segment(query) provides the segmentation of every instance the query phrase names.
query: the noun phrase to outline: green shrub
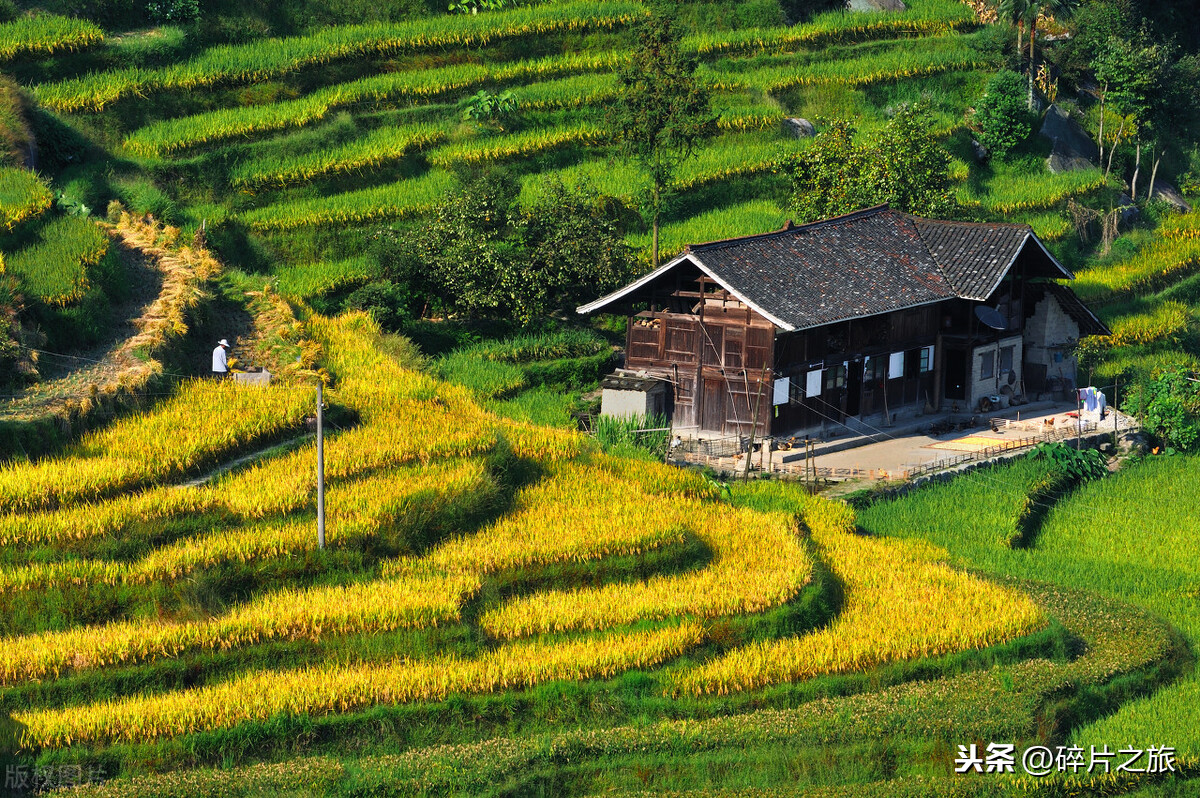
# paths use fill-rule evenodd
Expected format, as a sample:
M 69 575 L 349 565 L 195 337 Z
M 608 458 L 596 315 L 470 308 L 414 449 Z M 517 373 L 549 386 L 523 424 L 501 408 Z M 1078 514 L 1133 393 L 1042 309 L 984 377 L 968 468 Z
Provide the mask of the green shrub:
M 978 136 L 981 143 L 997 158 L 1003 158 L 1018 145 L 1028 138 L 1033 128 L 1033 115 L 1026 106 L 1024 78 L 1009 70 L 1001 70 L 990 79 L 983 95 L 977 103 L 973 121 L 978 127 Z
M 1144 429 L 1168 447 L 1185 451 L 1200 448 L 1200 382 L 1184 371 L 1174 370 L 1157 374 L 1152 380 L 1133 384 L 1121 409 L 1136 416 L 1142 421 Z

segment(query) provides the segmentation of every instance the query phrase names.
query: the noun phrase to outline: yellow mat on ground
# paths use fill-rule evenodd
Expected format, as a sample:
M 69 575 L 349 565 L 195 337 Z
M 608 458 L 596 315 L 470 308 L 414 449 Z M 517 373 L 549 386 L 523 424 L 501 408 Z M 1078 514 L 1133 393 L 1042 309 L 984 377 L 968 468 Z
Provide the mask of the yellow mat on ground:
M 926 444 L 926 448 L 958 450 L 959 451 L 978 451 L 990 447 L 1007 445 L 1006 448 L 1015 448 L 1022 445 L 1019 441 L 975 435 L 971 435 L 956 439 Z

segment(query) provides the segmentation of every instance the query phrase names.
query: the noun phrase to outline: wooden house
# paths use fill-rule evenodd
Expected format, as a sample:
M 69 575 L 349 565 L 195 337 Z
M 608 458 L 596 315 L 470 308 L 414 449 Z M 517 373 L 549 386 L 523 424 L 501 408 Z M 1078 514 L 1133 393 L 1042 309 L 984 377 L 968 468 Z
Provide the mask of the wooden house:
M 672 423 L 682 434 L 723 435 L 749 434 L 779 435 L 860 421 L 874 424 L 935 409 L 984 410 L 1052 390 L 1069 391 L 1076 382 L 1071 347 L 1080 337 L 1109 331 L 1060 280 L 1074 279 L 1025 224 L 970 223 L 919 218 L 890 209 L 886 205 L 774 232 L 689 246 L 676 258 L 620 289 L 577 310 L 629 313 L 624 373 L 667 382 Z

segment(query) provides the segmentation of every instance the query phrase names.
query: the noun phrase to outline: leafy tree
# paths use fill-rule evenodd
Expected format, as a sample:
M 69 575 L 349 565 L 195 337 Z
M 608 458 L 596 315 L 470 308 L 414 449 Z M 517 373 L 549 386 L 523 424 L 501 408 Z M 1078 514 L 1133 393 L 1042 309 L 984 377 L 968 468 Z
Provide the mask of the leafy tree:
M 1152 166 L 1147 198 L 1152 195 L 1158 169 L 1168 141 L 1186 135 L 1200 105 L 1195 95 L 1195 81 L 1200 78 L 1195 57 L 1177 59 L 1174 44 L 1155 41 L 1144 23 L 1135 34 L 1124 36 L 1111 35 L 1096 47 L 1095 72 L 1100 88 L 1100 138 L 1102 148 L 1105 142 L 1104 125 L 1109 114 L 1119 119 L 1119 127 L 1110 144 L 1106 171 L 1110 171 L 1115 149 L 1127 132 L 1135 138 L 1134 172 L 1130 180 L 1130 197 L 1137 199 L 1143 151 L 1148 145 Z
M 974 117 L 980 141 L 995 157 L 1002 158 L 1031 134 L 1033 127 L 1033 116 L 1027 108 L 1022 95 L 1024 87 L 1021 76 L 1009 70 L 1002 70 L 990 79 L 982 96 L 976 106 Z
M 624 155 L 636 161 L 648 177 L 650 186 L 645 208 L 653 229 L 652 264 L 657 267 L 659 260 L 659 237 L 660 219 L 669 198 L 671 179 L 677 167 L 693 154 L 698 144 L 715 132 L 716 117 L 710 113 L 710 91 L 696 78 L 697 58 L 684 55 L 681 49 L 679 35 L 672 25 L 670 8 L 661 6 L 654 9 L 637 29 L 637 46 L 618 74 L 619 93 L 608 114 L 608 123 L 620 143 Z
M 1027 107 L 1032 110 L 1034 97 L 1034 81 L 1037 70 L 1036 51 L 1036 39 L 1038 20 L 1042 15 L 1051 15 L 1058 19 L 1069 19 L 1079 5 L 1079 0 L 1000 0 L 999 7 L 1000 15 L 1015 24 L 1018 30 L 1017 49 L 1019 54 L 1022 49 L 1022 32 L 1027 27 L 1029 31 L 1027 74 Z
M 925 108 L 904 105 L 898 108 L 883 130 L 869 143 L 856 143 L 854 127 L 842 119 L 830 123 L 818 135 L 811 146 L 785 163 L 784 167 L 792 176 L 793 190 L 791 206 L 799 221 L 811 221 L 883 203 L 906 212 L 935 218 L 953 216 L 956 206 L 949 177 L 949 156 L 931 133 L 931 122 Z
M 1176 370 L 1158 374 L 1148 382 L 1135 384 L 1122 407 L 1125 412 L 1138 416 L 1145 430 L 1153 435 L 1166 445 L 1184 451 L 1200 448 L 1200 383 L 1192 375 Z
M 543 186 L 541 197 L 525 210 L 516 205 L 520 184 L 507 173 L 491 172 L 478 176 L 444 200 L 424 224 L 380 236 L 378 255 L 384 276 L 405 290 L 394 295 L 378 286 L 357 299 L 364 307 L 393 306 L 409 295 L 419 301 L 407 303 L 410 308 L 419 304 L 440 312 L 469 317 L 511 318 L 526 324 L 551 311 L 574 306 L 582 299 L 623 282 L 632 272 L 633 259 L 609 204 L 589 185 L 569 187 L 554 179 Z
M 550 177 L 541 187 L 540 195 L 531 207 L 522 213 L 519 225 L 529 263 L 527 274 L 547 290 L 542 303 L 547 309 L 569 310 L 604 290 L 618 287 L 632 275 L 634 267 L 633 253 L 625 242 L 617 218 L 617 209 L 588 182 L 572 187 L 565 185 L 560 178 Z

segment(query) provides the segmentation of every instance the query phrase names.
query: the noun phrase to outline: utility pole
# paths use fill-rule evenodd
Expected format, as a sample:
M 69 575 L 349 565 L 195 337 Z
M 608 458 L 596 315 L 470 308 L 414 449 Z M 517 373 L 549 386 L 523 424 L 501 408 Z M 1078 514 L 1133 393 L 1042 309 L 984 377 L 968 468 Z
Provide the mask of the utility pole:
M 322 550 L 325 546 L 324 478 L 323 435 L 323 387 L 322 382 L 318 381 L 317 388 L 317 407 L 316 411 L 317 427 L 317 517 L 318 547 Z

